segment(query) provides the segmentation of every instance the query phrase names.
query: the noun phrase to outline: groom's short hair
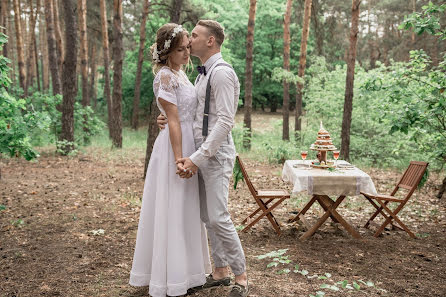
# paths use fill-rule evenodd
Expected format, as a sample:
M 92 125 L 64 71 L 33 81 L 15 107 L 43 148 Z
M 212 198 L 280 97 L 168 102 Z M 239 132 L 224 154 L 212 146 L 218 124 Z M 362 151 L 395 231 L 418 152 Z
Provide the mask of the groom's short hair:
M 224 29 L 221 24 L 216 21 L 212 20 L 202 20 L 198 21 L 197 25 L 203 26 L 207 28 L 210 34 L 210 35 L 214 36 L 216 41 L 219 46 L 221 46 L 225 38 Z

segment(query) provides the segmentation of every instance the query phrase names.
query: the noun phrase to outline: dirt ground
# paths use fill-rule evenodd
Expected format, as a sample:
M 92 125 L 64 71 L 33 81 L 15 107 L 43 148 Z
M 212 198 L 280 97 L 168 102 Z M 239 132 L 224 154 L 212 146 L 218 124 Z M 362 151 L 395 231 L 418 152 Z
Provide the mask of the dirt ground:
M 143 185 L 142 174 L 143 158 L 123 157 L 98 157 L 103 152 L 92 150 L 68 159 L 45 152 L 37 163 L 21 160 L 3 160 L 0 184 L 0 268 L 0 297 L 26 296 L 148 296 L 148 288 L 131 288 L 128 283 L 139 215 Z M 380 238 L 373 238 L 372 231 L 361 228 L 373 209 L 360 197 L 350 197 L 338 210 L 363 235 L 363 241 L 355 240 L 341 227 L 328 221 L 311 239 L 304 241 L 298 239 L 305 229 L 300 223 L 287 224 L 287 220 L 308 198 L 304 194 L 289 200 L 275 211 L 275 216 L 281 223 L 283 234 L 278 238 L 267 220 L 263 220 L 248 232 L 239 233 L 246 255 L 252 296 L 310 296 L 321 290 L 328 296 L 446 296 L 446 233 L 445 202 L 434 197 L 438 178 L 433 173 L 425 187 L 415 193 L 406 209 L 401 214 L 401 218 L 417 235 L 417 239 L 411 239 L 402 231 L 387 231 Z M 292 188 L 280 180 L 282 166 L 262 163 L 246 159 L 245 162 L 254 184 L 260 188 Z M 236 190 L 231 189 L 229 207 L 236 226 L 256 207 L 244 183 Z M 401 173 L 364 168 L 371 176 L 379 192 L 388 193 Z M 284 248 L 291 263 L 267 268 L 272 259 L 258 259 L 258 256 Z M 339 291 L 319 287 L 332 285 L 345 280 L 350 286 L 355 282 L 360 286 L 359 290 L 344 288 L 338 284 Z M 193 294 L 197 297 L 227 295 L 229 288 L 218 288 L 211 291 Z M 312 222 L 322 213 L 316 206 L 306 217 Z M 297 263 L 301 270 L 309 271 L 307 276 L 293 271 Z M 290 273 L 278 273 L 285 268 L 291 269 Z M 315 277 L 327 275 L 331 277 L 325 279 Z M 366 286 L 365 282 L 373 282 L 373 286 Z

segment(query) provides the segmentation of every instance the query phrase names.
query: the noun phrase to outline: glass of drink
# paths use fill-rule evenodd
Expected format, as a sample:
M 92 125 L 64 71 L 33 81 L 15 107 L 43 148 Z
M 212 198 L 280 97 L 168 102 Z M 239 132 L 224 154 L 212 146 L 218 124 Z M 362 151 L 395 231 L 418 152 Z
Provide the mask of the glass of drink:
M 307 151 L 301 151 L 301 157 L 303 161 L 303 164 L 305 164 L 305 161 L 307 157 L 308 153 Z
M 333 152 L 333 156 L 336 161 L 335 162 L 335 166 L 337 166 L 337 161 L 339 157 L 340 151 L 336 150 L 334 151 Z

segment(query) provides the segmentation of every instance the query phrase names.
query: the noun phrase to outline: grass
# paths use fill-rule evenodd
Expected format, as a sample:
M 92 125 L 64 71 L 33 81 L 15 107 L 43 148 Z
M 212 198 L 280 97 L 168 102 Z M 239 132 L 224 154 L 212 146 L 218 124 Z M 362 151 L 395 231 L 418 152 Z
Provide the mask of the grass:
M 282 115 L 279 113 L 267 113 L 257 112 L 252 115 L 252 128 L 251 149 L 247 150 L 243 148 L 243 137 L 245 130 L 243 127 L 243 113 L 239 112 L 236 116 L 236 124 L 232 132 L 237 152 L 243 156 L 255 161 L 279 164 L 289 159 L 300 159 L 300 151 L 305 150 L 309 153 L 308 159 L 314 159 L 317 152 L 309 150 L 310 145 L 316 139 L 318 127 L 311 124 L 304 118 L 302 122 L 302 130 L 299 140 L 294 139 L 294 117 L 290 116 L 290 140 L 286 141 L 282 140 Z M 123 149 L 113 149 L 111 140 L 108 135 L 108 130 L 104 129 L 100 134 L 93 137 L 90 146 L 80 147 L 78 149 L 80 153 L 109 161 L 123 161 L 126 159 L 139 159 L 144 158 L 145 154 L 147 138 L 147 127 L 143 126 L 136 131 L 128 127 L 123 128 Z M 371 168 L 390 167 L 400 169 L 406 169 L 410 156 L 392 159 L 391 164 L 379 164 L 370 156 L 369 152 L 363 150 L 359 152 L 353 153 L 351 162 L 362 169 L 367 170 Z M 43 149 L 47 154 L 55 149 L 54 145 L 38 149 Z M 336 147 L 340 148 L 341 141 L 334 136 L 333 141 Z M 333 156 L 329 153 L 329 159 Z

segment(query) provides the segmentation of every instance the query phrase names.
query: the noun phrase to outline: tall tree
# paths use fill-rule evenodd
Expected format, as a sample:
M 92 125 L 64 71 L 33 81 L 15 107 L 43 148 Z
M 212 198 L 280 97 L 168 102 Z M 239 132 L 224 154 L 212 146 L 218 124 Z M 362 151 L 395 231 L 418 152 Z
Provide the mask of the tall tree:
M 150 108 L 148 126 L 148 134 L 146 150 L 145 163 L 144 167 L 143 178 L 145 179 L 147 171 L 147 168 L 150 160 L 151 154 L 153 150 L 153 146 L 158 135 L 159 131 L 159 129 L 157 125 L 157 116 L 159 112 L 159 110 L 156 103 L 156 98 L 154 98 L 151 103 Z
M 46 33 L 46 31 L 44 27 L 44 14 L 40 14 L 39 27 L 40 52 L 41 54 L 40 59 L 41 57 L 42 73 L 42 88 L 45 93 L 49 88 L 49 60 L 47 47 L 48 45 Z
M 181 11 L 183 4 L 184 0 L 171 0 L 170 19 L 171 22 L 174 23 L 179 24 L 180 20 Z
M 92 46 L 91 52 L 90 73 L 90 77 L 89 96 L 90 100 L 93 100 L 94 104 L 93 105 L 95 109 L 97 105 L 96 87 L 95 83 L 96 73 L 96 44 L 95 42 L 91 42 Z
M 35 52 L 36 44 L 36 40 L 35 29 L 38 15 L 40 8 L 40 0 L 36 0 L 36 13 L 34 14 L 33 4 L 33 0 L 28 0 L 28 4 L 30 11 L 30 15 L 29 38 L 28 46 L 27 65 L 28 72 L 27 77 L 27 88 L 33 84 L 33 74 L 38 72 L 38 68 L 35 68 L 35 63 L 33 63 L 36 56 Z
M 4 29 L 1 30 L 4 34 L 9 35 L 10 33 L 8 29 L 9 25 L 8 19 L 10 14 L 9 13 L 10 7 L 9 2 L 11 1 L 7 0 L 1 0 L 0 6 L 1 10 L 1 20 L 0 24 Z M 3 55 L 4 57 L 8 57 L 8 43 L 3 44 Z
M 346 83 L 344 105 L 342 128 L 341 135 L 341 155 L 345 160 L 349 160 L 350 131 L 352 114 L 353 93 L 354 83 L 354 75 L 356 55 L 357 38 L 358 40 L 360 6 L 361 0 L 352 0 L 352 6 L 351 13 L 352 13 L 350 34 L 349 41 L 350 42 L 348 54 L 347 65 Z
M 24 90 L 25 96 L 27 96 L 26 81 L 25 63 L 24 54 L 23 36 L 22 29 L 22 23 L 21 18 L 20 5 L 19 0 L 13 0 L 14 11 L 15 23 L 16 35 L 17 49 L 17 53 L 19 73 L 19 79 L 20 87 Z
M 79 30 L 80 54 L 81 73 L 82 85 L 82 105 L 87 106 L 90 104 L 88 88 L 88 54 L 87 31 L 87 23 L 86 4 L 86 0 L 78 0 L 78 10 L 79 14 L 78 18 L 79 22 Z
M 107 11 L 106 4 L 105 0 L 100 0 L 101 21 L 102 27 L 101 25 L 102 33 L 103 48 L 104 70 L 104 95 L 106 99 L 107 104 L 108 118 L 108 125 L 110 138 L 112 133 L 111 123 L 112 115 L 112 103 L 110 87 L 110 83 L 109 62 L 110 61 L 109 54 L 109 43 L 108 34 Z
M 243 137 L 243 145 L 245 149 L 251 149 L 251 139 L 252 135 L 251 124 L 252 100 L 252 82 L 253 60 L 254 31 L 255 27 L 255 23 L 257 0 L 250 0 L 249 14 L 247 30 L 246 45 L 246 59 L 245 82 L 245 89 L 244 112 L 244 125 L 247 130 Z
M 144 49 L 146 37 L 146 28 L 145 30 L 146 24 L 147 16 L 149 12 L 149 7 L 150 3 L 149 0 L 144 0 L 143 5 L 143 10 L 141 18 L 140 33 L 140 39 L 137 68 L 135 81 L 134 98 L 132 116 L 132 128 L 136 130 L 138 127 L 138 119 L 140 99 L 140 92 L 142 72 L 142 68 L 144 57 Z
M 12 86 L 16 86 L 17 85 L 16 81 L 17 73 L 16 69 L 18 65 L 16 57 L 16 52 L 13 45 L 16 44 L 15 36 L 14 31 L 14 22 L 15 18 L 14 16 L 10 14 L 8 18 L 8 26 L 7 30 L 9 33 L 8 38 L 9 36 L 8 42 L 11 46 L 9 47 L 8 52 L 9 57 L 12 61 L 10 65 L 11 66 Z M 8 1 L 7 7 L 9 11 L 11 9 L 10 4 L 10 0 L 6 0 Z
M 64 52 L 63 39 L 61 31 L 60 23 L 59 8 L 59 0 L 53 0 L 54 16 L 54 24 L 56 40 L 56 45 L 58 56 L 58 64 L 60 72 L 62 71 L 62 65 L 64 57 Z
M 292 0 L 287 0 L 286 5 L 286 12 L 284 18 L 284 44 L 283 63 L 283 67 L 285 71 L 290 71 L 290 24 L 292 5 Z M 283 123 L 282 140 L 289 140 L 289 84 L 285 79 L 283 82 L 283 105 L 282 109 L 283 117 Z
M 301 43 L 300 56 L 299 63 L 298 76 L 303 79 L 306 66 L 306 62 L 307 42 L 309 34 L 309 30 L 310 18 L 311 12 L 312 0 L 305 0 L 304 9 L 304 16 L 302 32 Z M 302 96 L 303 84 L 298 82 L 297 87 L 296 99 L 295 122 L 295 135 L 298 136 L 297 131 L 301 131 L 301 117 L 303 113 L 302 108 Z
M 39 92 L 41 92 L 40 76 L 39 69 L 38 49 L 37 45 L 37 41 L 35 38 L 34 47 L 34 56 L 36 72 L 36 77 L 38 89 Z M 38 16 L 37 14 L 36 18 Z
M 123 14 L 122 5 L 122 0 L 114 0 L 113 11 L 113 60 L 114 64 L 113 79 L 113 103 L 111 127 L 111 135 L 113 146 L 118 148 L 122 148 L 122 77 L 123 53 L 123 42 L 122 19 Z
M 67 154 L 74 149 L 73 142 L 74 144 L 74 106 L 77 90 L 74 83 L 73 83 L 76 78 L 77 50 L 77 35 L 76 4 L 74 0 L 63 0 L 63 6 L 65 22 L 65 58 L 63 64 L 62 78 L 63 80 L 63 91 L 62 114 L 62 126 L 61 133 L 59 138 L 62 143 L 60 147 L 64 154 Z M 54 61 L 56 68 L 58 68 L 57 61 Z M 50 2 L 52 0 L 45 0 Z
M 53 16 L 54 14 L 53 9 L 53 4 L 52 0 L 45 0 L 45 11 L 47 35 L 48 47 L 49 64 L 50 68 L 52 83 L 53 94 L 61 94 L 62 92 L 61 80 L 60 79 L 58 63 L 57 64 L 58 59 L 57 55 L 55 35 L 54 28 L 54 20 Z
M 323 50 L 324 42 L 324 26 L 323 22 L 321 25 L 321 20 L 324 12 L 322 9 L 321 5 L 320 0 L 313 0 L 312 3 L 311 15 L 312 15 L 311 21 L 312 21 L 314 29 L 316 44 L 316 54 L 319 56 L 323 56 L 324 52 Z

